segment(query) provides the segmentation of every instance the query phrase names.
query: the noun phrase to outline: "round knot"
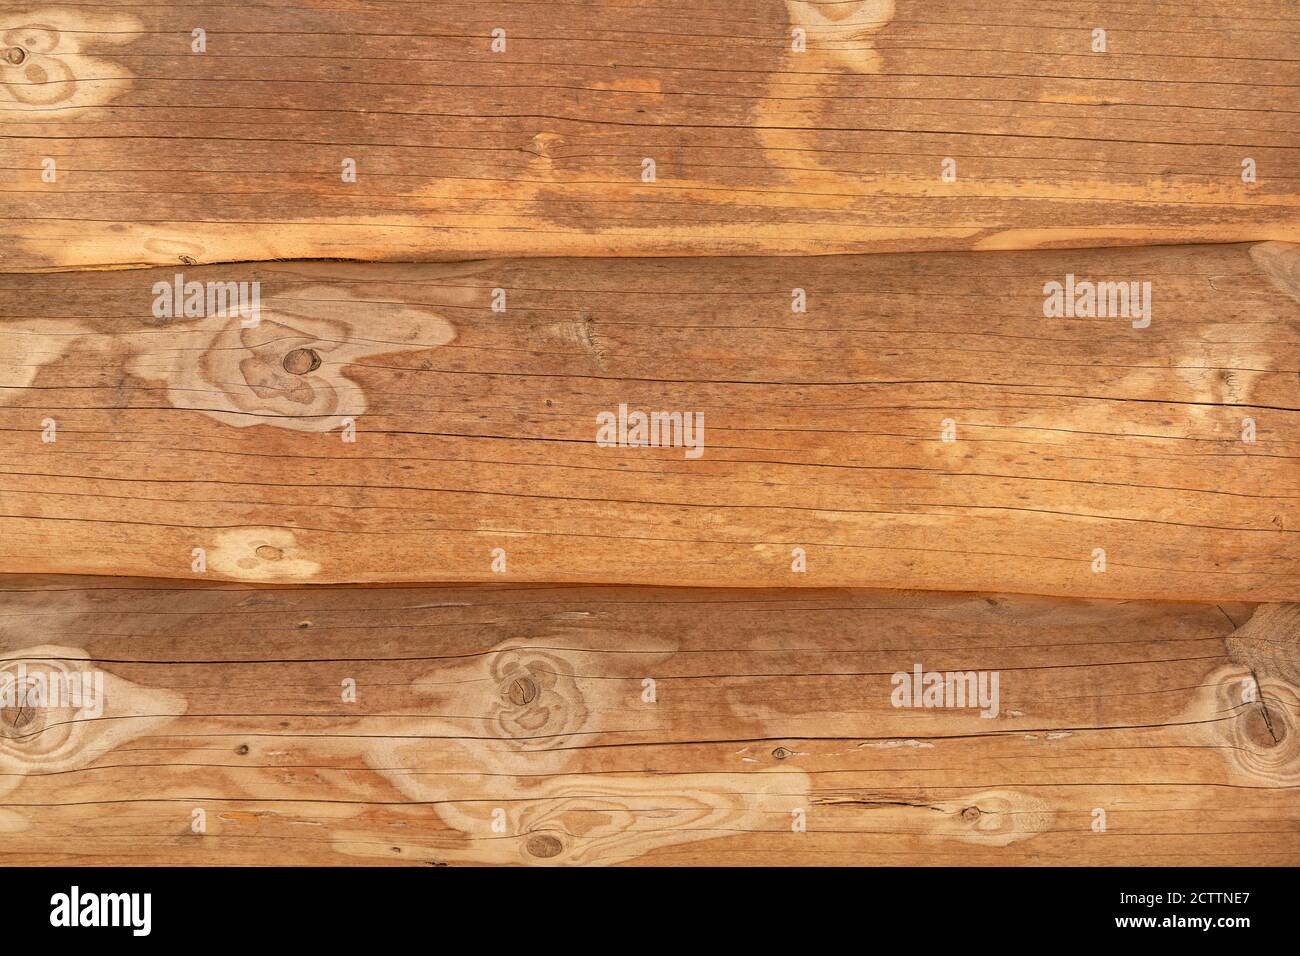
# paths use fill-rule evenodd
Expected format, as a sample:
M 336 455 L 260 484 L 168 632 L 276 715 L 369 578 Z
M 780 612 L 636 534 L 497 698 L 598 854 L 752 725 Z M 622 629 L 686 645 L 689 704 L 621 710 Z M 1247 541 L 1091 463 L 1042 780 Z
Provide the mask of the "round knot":
M 539 693 L 537 685 L 530 677 L 520 676 L 509 682 L 505 695 L 515 706 L 525 706 L 532 703 L 537 698 Z
M 531 855 L 543 859 L 555 857 L 563 850 L 563 843 L 556 837 L 547 833 L 534 833 L 529 836 L 525 843 L 525 849 Z
M 0 708 L 0 726 L 3 730 L 5 736 L 20 736 L 24 734 L 39 731 L 44 722 L 41 718 L 38 710 L 24 703 L 16 706 Z
M 310 373 L 320 367 L 321 361 L 319 354 L 311 348 L 299 348 L 291 351 L 285 355 L 282 364 L 285 370 L 291 374 L 300 375 Z
M 1273 721 L 1264 706 L 1256 704 L 1250 707 L 1244 715 L 1244 733 L 1247 739 L 1257 747 L 1266 749 L 1278 746 L 1284 742 L 1287 735 L 1287 724 L 1281 720 Z

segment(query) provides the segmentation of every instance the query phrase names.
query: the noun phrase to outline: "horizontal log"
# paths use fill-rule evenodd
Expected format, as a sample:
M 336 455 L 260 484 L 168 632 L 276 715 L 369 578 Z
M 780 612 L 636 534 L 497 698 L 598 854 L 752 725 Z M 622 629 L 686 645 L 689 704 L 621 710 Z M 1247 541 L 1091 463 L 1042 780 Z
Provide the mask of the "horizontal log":
M 517 255 L 783 254 L 1296 239 L 1300 234 L 1296 115 L 1300 110 L 1294 2 L 1045 5 L 1034 0 L 962 0 L 937 7 L 923 0 L 762 0 L 722 6 L 697 0 L 613 4 L 484 2 L 255 5 L 206 2 L 148 6 L 111 0 L 91 6 L 39 3 L 0 13 L 0 189 L 0 267 L 11 270 L 320 257 L 391 260 Z
M 1295 864 L 1300 858 L 1300 606 L 1082 601 L 1039 597 L 879 591 L 656 589 L 574 587 L 298 588 L 19 576 L 0 580 L 0 687 L 65 687 L 59 703 L 16 699 L 0 710 L 0 857 L 5 863 L 124 864 Z M 906 702 L 899 694 L 916 672 L 944 675 L 943 695 Z M 969 674 L 991 706 L 951 697 L 947 674 Z
M 0 571 L 123 574 L 299 583 L 492 580 L 690 585 L 911 587 L 1121 597 L 1286 600 L 1300 594 L 1300 347 L 1294 245 L 734 260 L 533 260 L 417 265 L 293 263 L 172 270 L 0 276 L 0 429 Z M 1113 281 L 1149 283 L 1149 325 L 1141 317 L 1048 317 L 1055 288 Z M 156 308 L 225 281 L 261 284 L 257 309 L 157 318 Z M 662 410 L 680 416 L 641 430 L 632 416 Z

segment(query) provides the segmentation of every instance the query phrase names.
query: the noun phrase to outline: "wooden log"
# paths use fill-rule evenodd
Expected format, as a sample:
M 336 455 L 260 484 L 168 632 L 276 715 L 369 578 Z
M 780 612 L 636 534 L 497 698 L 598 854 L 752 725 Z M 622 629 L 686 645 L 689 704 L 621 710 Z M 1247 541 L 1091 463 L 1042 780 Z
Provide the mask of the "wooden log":
M 1295 864 L 1300 857 L 1300 606 L 1095 601 L 932 592 L 522 587 L 405 588 L 205 586 L 120 578 L 0 578 L 0 686 L 84 687 L 57 706 L 0 707 L 0 859 L 7 863 L 121 864 Z M 924 673 L 971 673 L 992 707 L 895 706 L 899 691 L 919 666 Z
M 788 254 L 1296 239 L 1300 234 L 1296 115 L 1300 105 L 1293 2 L 1046 6 L 1034 0 L 968 0 L 936 6 L 923 0 L 761 0 L 725 6 L 693 0 L 644 4 L 373 1 L 356 5 L 133 4 L 119 1 L 85 7 L 40 3 L 0 14 L 0 186 L 0 267 L 11 270 L 323 257 L 392 260 L 518 255 Z
M 256 326 L 232 309 L 189 319 L 153 315 L 178 280 L 172 270 L 0 276 L 0 429 L 0 570 L 215 578 L 294 583 L 485 580 L 759 586 L 867 586 L 1215 600 L 1288 600 L 1300 594 L 1300 351 L 1294 245 L 734 260 L 534 260 L 436 265 L 289 264 L 185 269 L 185 283 L 260 282 Z M 1150 282 L 1150 318 L 1045 318 L 1045 285 L 1054 282 Z M 665 423 L 656 447 L 639 447 L 610 420 L 665 409 L 704 426 L 690 435 Z M 792 311 L 801 289 L 808 311 Z

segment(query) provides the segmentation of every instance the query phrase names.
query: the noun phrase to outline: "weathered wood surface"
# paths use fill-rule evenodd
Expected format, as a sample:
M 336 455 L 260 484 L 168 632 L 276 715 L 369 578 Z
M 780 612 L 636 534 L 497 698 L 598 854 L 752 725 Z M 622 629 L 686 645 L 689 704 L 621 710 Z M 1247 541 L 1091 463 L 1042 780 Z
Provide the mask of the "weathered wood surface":
M 292 583 L 482 580 L 756 586 L 873 586 L 1211 600 L 1290 600 L 1300 595 L 1300 347 L 1294 245 L 734 260 L 532 260 L 431 265 L 294 264 L 186 269 L 186 279 L 260 281 L 260 325 L 245 329 L 237 317 L 153 318 L 153 283 L 172 270 L 0 276 L 0 571 L 192 576 L 198 547 L 210 578 Z M 1066 276 L 1151 281 L 1152 320 L 1044 318 L 1043 284 Z M 627 406 L 705 415 L 702 457 L 682 447 L 599 447 L 597 416 Z M 808 312 L 792 313 L 792 287 L 806 290 Z M 505 289 L 506 313 L 490 310 L 496 288 Z M 1242 441 L 1245 420 L 1255 422 L 1255 442 Z
M 360 4 L 21 4 L 0 10 L 0 267 L 7 270 L 323 257 L 394 260 L 514 255 L 776 254 L 1295 239 L 1300 235 L 1298 9 L 1294 1 L 1045 5 L 1037 0 L 968 0 L 940 5 L 916 0 L 605 3 L 372 1 Z M 1095 28 L 1106 30 L 1106 52 L 1093 52 Z M 206 52 L 194 53 L 194 29 L 206 30 Z M 343 182 L 343 161 L 356 161 L 356 182 Z M 945 158 L 956 162 L 956 181 L 941 179 Z M 492 51 L 494 29 L 505 30 L 505 51 Z M 654 183 L 642 182 L 645 159 L 656 162 Z M 807 49 L 795 53 L 795 28 L 804 30 Z M 1242 182 L 1246 161 L 1255 163 L 1256 182 Z
M 0 675 L 102 674 L 102 695 L 78 708 L 0 708 L 0 860 L 7 863 L 220 864 L 312 863 L 763 864 L 1300 864 L 1300 607 L 1091 601 L 1031 597 L 909 592 L 518 587 L 322 588 L 206 587 L 117 578 L 0 578 Z M 997 716 L 966 709 L 893 707 L 893 672 L 998 671 Z M 355 703 L 341 700 L 346 681 L 355 681 Z

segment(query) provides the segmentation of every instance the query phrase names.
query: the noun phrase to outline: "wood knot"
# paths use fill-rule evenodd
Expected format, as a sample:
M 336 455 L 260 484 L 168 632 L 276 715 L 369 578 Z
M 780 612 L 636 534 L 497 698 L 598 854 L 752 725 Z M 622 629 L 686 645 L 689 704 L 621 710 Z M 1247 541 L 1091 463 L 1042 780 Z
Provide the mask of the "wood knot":
M 11 48 L 6 52 L 5 57 L 6 61 L 13 65 L 20 65 L 27 59 L 27 53 L 23 48 L 15 46 Z
M 571 673 L 572 666 L 551 652 L 509 648 L 493 655 L 490 667 L 490 710 L 487 716 L 491 732 L 503 739 L 511 740 L 513 748 L 523 750 L 552 750 L 564 748 L 567 738 L 585 725 L 588 713 L 581 688 Z
M 1291 685 L 1265 677 L 1257 685 L 1257 699 L 1245 703 L 1236 721 L 1227 722 L 1225 738 L 1229 746 L 1224 750 L 1235 767 L 1254 778 L 1278 787 L 1300 785 L 1300 735 L 1297 731 L 1295 713 L 1300 710 L 1300 695 Z
M 1249 708 L 1244 715 L 1244 735 L 1257 748 L 1270 748 L 1278 746 L 1284 742 L 1288 734 L 1287 724 L 1281 720 L 1273 720 L 1266 706 L 1256 705 Z
M 509 682 L 505 690 L 505 696 L 513 704 L 517 706 L 527 706 L 537 699 L 539 692 L 537 685 L 530 677 L 522 676 Z
M 1250 627 L 1248 623 L 1228 638 L 1229 654 L 1251 662 L 1251 669 L 1243 671 L 1239 665 L 1222 668 L 1217 683 L 1206 684 L 1204 710 L 1218 714 L 1235 712 L 1235 719 L 1210 723 L 1216 738 L 1224 745 L 1220 751 L 1237 772 L 1273 787 L 1300 785 L 1300 736 L 1295 715 L 1300 712 L 1300 691 L 1288 680 L 1274 676 L 1268 672 L 1284 665 L 1271 647 L 1260 648 L 1261 636 L 1258 632 L 1246 635 Z M 1295 647 L 1288 642 L 1276 641 L 1277 645 Z
M 772 751 L 772 756 L 779 760 L 783 760 L 792 755 L 792 752 L 783 747 L 778 747 Z
M 948 834 L 959 840 L 993 846 L 1002 846 L 1028 839 L 1051 829 L 1056 812 L 1041 798 L 1010 790 L 987 790 L 967 796 L 971 802 L 955 812 L 943 822 Z
M 302 375 L 312 372 L 319 368 L 321 364 L 320 356 L 315 350 L 308 348 L 298 348 L 287 353 L 284 357 L 282 363 L 284 369 L 291 374 Z
M 269 561 L 275 561 L 280 560 L 283 556 L 283 551 L 279 548 L 268 545 L 261 545 L 256 548 L 254 552 L 257 557 Z
M 563 842 L 550 833 L 535 833 L 528 836 L 525 845 L 526 852 L 535 857 L 546 859 L 553 858 L 563 851 Z
M 44 723 L 40 710 L 24 703 L 19 705 L 0 708 L 0 733 L 7 737 L 16 737 L 40 731 Z
M 242 756 L 246 755 L 250 752 L 250 748 L 247 744 L 243 744 L 238 747 L 236 751 L 237 754 Z

